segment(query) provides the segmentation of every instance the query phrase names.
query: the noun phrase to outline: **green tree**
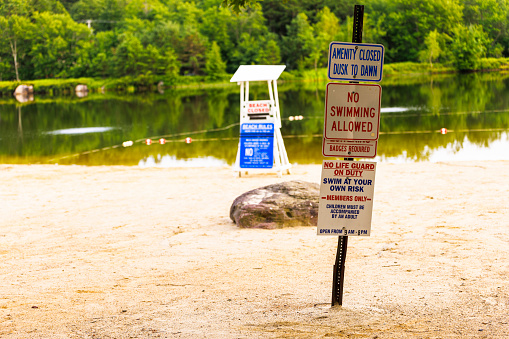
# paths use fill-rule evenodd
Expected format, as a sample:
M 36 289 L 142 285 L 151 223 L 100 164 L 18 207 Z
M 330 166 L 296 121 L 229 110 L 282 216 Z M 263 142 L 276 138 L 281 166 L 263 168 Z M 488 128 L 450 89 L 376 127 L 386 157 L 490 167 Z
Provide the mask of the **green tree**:
M 239 14 L 241 10 L 249 6 L 253 6 L 260 0 L 223 0 L 222 2 L 223 6 L 227 7 L 231 7 L 234 12 Z
M 222 0 L 218 0 L 210 4 L 210 6 L 204 10 L 202 20 L 200 27 L 200 32 L 207 37 L 209 41 L 216 41 L 221 51 L 223 60 L 225 60 L 229 64 L 231 56 L 234 51 L 235 44 L 234 41 L 230 35 L 231 30 L 230 27 L 235 27 L 237 19 L 228 8 L 218 8 L 216 3 L 220 3 Z
M 13 15 L 23 16 L 25 17 L 29 15 L 32 7 L 30 1 L 22 0 L 2 0 L 0 3 L 0 15 L 2 16 L 9 17 Z
M 315 35 L 315 45 L 310 55 L 312 59 L 315 70 L 316 71 L 318 67 L 326 67 L 327 63 L 328 51 L 329 44 L 338 36 L 339 24 L 339 19 L 332 13 L 328 7 L 324 7 L 317 15 L 318 21 L 313 27 Z
M 174 50 L 170 48 L 168 48 L 165 53 L 165 58 L 166 64 L 165 75 L 169 77 L 169 78 L 173 80 L 174 79 L 179 75 L 181 65 L 176 54 Z
M 464 25 L 480 25 L 491 40 L 491 42 L 487 48 L 487 56 L 500 57 L 504 53 L 509 56 L 509 3 L 505 0 L 465 0 L 463 13 L 464 15 Z
M 206 57 L 205 70 L 209 78 L 214 79 L 218 79 L 226 73 L 226 63 L 222 60 L 219 45 L 214 41 L 205 56 Z
M 291 23 L 287 29 L 289 36 L 283 37 L 282 50 L 282 57 L 289 69 L 295 69 L 302 70 L 312 65 L 313 60 L 312 53 L 316 45 L 316 41 L 314 35 L 314 31 L 312 27 L 309 23 L 307 17 L 304 13 L 300 13 Z
M 269 38 L 264 44 L 263 48 L 260 48 L 258 55 L 257 62 L 258 64 L 267 65 L 275 65 L 280 64 L 281 56 L 280 49 L 275 39 Z
M 381 0 L 370 3 L 370 17 L 384 16 L 384 22 L 380 27 L 386 34 L 381 42 L 387 47 L 385 57 L 387 62 L 404 61 L 417 61 L 425 39 L 429 32 L 435 30 L 441 33 L 450 34 L 452 30 L 457 24 L 462 22 L 462 6 L 459 0 L 451 0 L 447 1 L 441 0 Z
M 419 58 L 421 62 L 429 62 L 431 67 L 433 67 L 433 60 L 437 60 L 442 52 L 440 45 L 440 33 L 436 30 L 429 32 L 428 36 L 425 39 L 425 43 L 426 49 L 420 50 Z
M 4 74 L 7 74 L 10 69 L 10 66 L 8 62 L 3 60 L 1 56 L 0 59 L 0 81 L 3 81 L 4 77 Z
M 99 32 L 105 31 L 118 30 L 125 17 L 126 9 L 126 1 L 122 0 L 80 0 L 71 6 L 70 13 L 74 20 L 83 23 L 88 20 L 92 20 L 91 24 L 94 31 Z
M 33 25 L 27 17 L 13 15 L 8 18 L 0 17 L 0 26 L 1 38 L 6 41 L 10 49 L 14 68 L 16 81 L 20 81 L 19 70 L 19 63 L 20 55 L 24 56 L 28 49 L 28 43 L 30 40 L 30 36 L 33 31 Z
M 489 42 L 489 41 L 481 26 L 477 26 L 471 25 L 467 27 L 462 25 L 459 25 L 453 29 L 453 34 L 450 46 L 454 67 L 460 71 L 471 70 L 475 70 L 480 62 L 480 58 L 484 57 L 486 52 L 486 46 Z
M 201 71 L 204 64 L 205 53 L 207 48 L 206 47 L 208 43 L 207 39 L 198 32 L 194 30 L 191 30 L 180 40 L 176 50 L 179 56 L 179 60 L 182 66 L 181 70 L 184 74 L 188 74 L 199 75 Z
M 131 33 L 126 32 L 121 35 L 119 46 L 116 49 L 114 57 L 114 65 L 117 75 L 128 75 L 135 76 L 146 70 L 146 61 L 144 58 L 144 49 L 139 39 Z
M 369 13 L 365 13 L 364 16 L 363 43 L 374 43 L 379 44 L 383 42 L 385 37 L 387 33 L 386 29 L 384 26 L 385 18 L 385 14 L 376 15 Z
M 115 49 L 119 42 L 118 37 L 114 32 L 110 31 L 100 32 L 96 34 L 92 42 L 88 47 L 89 49 L 88 53 L 91 59 L 89 73 L 85 75 L 96 77 L 119 76 L 115 73 L 116 67 L 114 53 Z
M 35 12 L 33 16 L 35 28 L 30 53 L 34 67 L 34 75 L 38 78 L 45 78 L 52 77 L 65 78 L 71 76 L 71 68 L 75 67 L 78 61 L 80 53 L 85 47 L 89 40 L 91 32 L 86 25 L 75 23 L 68 14 L 52 14 L 48 12 L 39 13 Z M 84 59 L 80 62 L 87 62 L 87 58 Z
M 258 56 L 260 49 L 259 42 L 256 38 L 252 36 L 247 33 L 243 33 L 240 40 L 235 49 L 233 53 L 232 60 L 233 64 L 238 65 L 248 65 L 257 64 Z

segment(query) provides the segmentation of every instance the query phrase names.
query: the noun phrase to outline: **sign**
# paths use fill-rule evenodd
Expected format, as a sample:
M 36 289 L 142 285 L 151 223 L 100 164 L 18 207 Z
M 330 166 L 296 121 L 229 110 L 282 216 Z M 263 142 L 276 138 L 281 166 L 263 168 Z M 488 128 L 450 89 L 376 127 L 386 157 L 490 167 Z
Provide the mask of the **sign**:
M 376 162 L 357 162 L 337 160 L 331 161 L 326 159 L 323 163 L 320 190 L 317 235 L 352 236 L 370 236 L 373 201 Z
M 328 78 L 332 80 L 357 81 L 367 81 L 380 82 L 382 79 L 384 55 L 384 46 L 377 44 L 347 43 L 341 42 L 331 42 L 329 46 L 328 71 Z
M 360 158 L 374 158 L 377 153 L 377 141 L 350 140 L 332 139 L 323 139 L 322 148 L 323 156 L 328 157 L 337 157 Z
M 264 101 L 250 101 L 246 102 L 246 111 L 248 114 L 259 113 L 269 113 L 271 109 L 270 105 L 271 101 L 267 100 L 262 100 Z
M 274 134 L 274 123 L 241 123 L 240 138 L 240 168 L 273 168 Z
M 325 114 L 324 137 L 326 139 L 359 140 L 369 140 L 373 141 L 378 140 L 379 136 L 380 107 L 381 103 L 381 86 L 377 84 L 357 84 L 335 83 L 328 83 L 326 89 Z

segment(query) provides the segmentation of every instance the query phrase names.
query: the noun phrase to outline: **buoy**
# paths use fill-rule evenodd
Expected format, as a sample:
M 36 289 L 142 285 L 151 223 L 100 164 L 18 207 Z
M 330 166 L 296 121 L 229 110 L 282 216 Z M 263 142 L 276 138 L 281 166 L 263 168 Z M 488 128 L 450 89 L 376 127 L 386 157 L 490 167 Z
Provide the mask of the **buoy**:
M 166 140 L 164 138 L 160 138 L 159 141 L 159 142 L 161 145 L 166 143 Z
M 188 145 L 189 144 L 192 142 L 192 138 L 188 137 L 185 139 L 185 141 Z
M 441 128 L 441 134 L 447 134 L 447 129 L 445 128 Z
M 145 142 L 147 145 L 151 145 L 152 144 L 152 140 L 150 139 L 146 139 Z
M 128 147 L 133 145 L 133 141 L 126 141 L 122 143 L 123 148 L 124 147 Z

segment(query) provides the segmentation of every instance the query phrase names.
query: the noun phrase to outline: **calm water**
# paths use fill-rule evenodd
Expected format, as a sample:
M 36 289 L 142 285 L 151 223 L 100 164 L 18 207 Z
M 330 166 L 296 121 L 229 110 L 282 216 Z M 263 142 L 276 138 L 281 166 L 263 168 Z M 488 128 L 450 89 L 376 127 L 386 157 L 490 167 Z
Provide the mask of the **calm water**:
M 220 166 L 233 164 L 236 155 L 239 135 L 239 86 L 233 85 L 224 88 L 201 90 L 167 90 L 164 94 L 134 95 L 94 94 L 85 98 L 69 97 L 35 97 L 35 101 L 21 104 L 13 98 L 0 98 L 0 163 L 32 163 L 102 165 L 172 166 Z M 509 75 L 487 73 L 424 78 L 385 79 L 382 83 L 382 110 L 377 161 L 386 162 L 509 159 Z M 320 164 L 323 159 L 321 152 L 325 89 L 326 83 L 305 82 L 279 85 L 281 111 L 283 119 L 282 131 L 290 162 L 302 164 Z M 268 99 L 266 85 L 251 88 L 251 100 Z M 151 146 L 144 143 L 148 137 L 154 141 Z M 440 134 L 440 128 L 447 128 L 448 134 Z M 303 116 L 303 120 L 293 120 L 292 116 Z M 186 136 L 193 139 L 191 143 L 185 143 Z M 164 144 L 159 144 L 160 137 L 168 141 Z

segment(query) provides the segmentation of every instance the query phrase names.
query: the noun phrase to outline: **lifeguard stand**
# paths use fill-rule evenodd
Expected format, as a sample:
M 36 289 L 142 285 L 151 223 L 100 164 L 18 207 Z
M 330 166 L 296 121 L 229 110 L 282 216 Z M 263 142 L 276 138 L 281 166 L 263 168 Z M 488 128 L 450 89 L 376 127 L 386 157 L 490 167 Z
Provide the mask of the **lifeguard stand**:
M 247 174 L 247 169 L 273 169 L 280 177 L 285 169 L 289 175 L 291 166 L 288 159 L 281 132 L 281 120 L 278 97 L 277 80 L 286 67 L 285 65 L 240 65 L 229 82 L 237 82 L 240 86 L 240 137 L 237 155 L 233 170 L 241 176 L 243 170 Z M 249 101 L 249 81 L 267 81 L 269 94 L 269 100 Z

